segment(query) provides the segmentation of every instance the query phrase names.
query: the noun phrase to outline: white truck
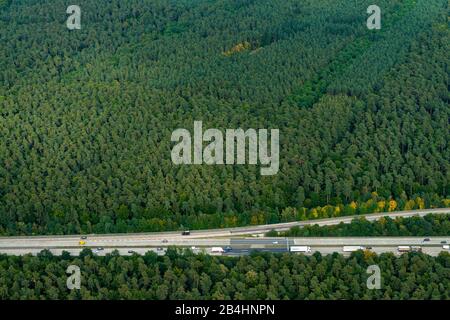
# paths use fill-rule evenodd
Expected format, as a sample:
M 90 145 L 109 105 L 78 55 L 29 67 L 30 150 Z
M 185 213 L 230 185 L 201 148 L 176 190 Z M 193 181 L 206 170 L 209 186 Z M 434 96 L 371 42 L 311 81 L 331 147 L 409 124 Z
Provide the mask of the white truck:
M 221 247 L 212 247 L 211 249 L 211 253 L 224 253 L 224 249 Z
M 290 248 L 290 252 L 296 252 L 311 253 L 311 247 L 309 246 L 291 246 Z
M 365 250 L 365 247 L 361 246 L 343 246 L 343 251 L 346 252 L 354 252 L 360 250 Z

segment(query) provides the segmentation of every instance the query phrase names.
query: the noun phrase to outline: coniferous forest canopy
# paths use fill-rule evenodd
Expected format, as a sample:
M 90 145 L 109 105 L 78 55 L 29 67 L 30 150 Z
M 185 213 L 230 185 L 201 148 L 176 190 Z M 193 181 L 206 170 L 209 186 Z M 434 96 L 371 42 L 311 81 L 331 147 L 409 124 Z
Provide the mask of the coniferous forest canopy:
M 66 0 L 3 0 L 0 6 L 0 234 L 90 233 L 141 231 L 232 226 L 410 208 L 449 206 L 449 83 L 450 37 L 447 0 L 376 0 L 382 11 L 382 30 L 373 31 L 366 28 L 368 0 L 79 0 L 77 4 L 82 8 L 82 30 L 67 30 Z M 172 130 L 193 127 L 194 120 L 201 120 L 207 128 L 280 128 L 280 172 L 273 176 L 261 176 L 257 166 L 175 166 L 170 160 Z M 418 270 L 418 287 L 399 290 L 408 274 L 394 274 L 399 286 L 382 292 L 389 297 L 448 297 L 435 277 L 448 262 L 448 255 L 435 258 L 419 255 L 395 258 L 388 255 L 376 258 L 399 268 L 411 260 Z M 261 255 L 256 273 L 238 281 L 255 283 L 255 290 L 248 293 L 294 298 L 304 296 L 289 290 L 292 283 L 309 281 L 315 298 L 330 295 L 329 286 L 344 286 L 333 294 L 349 298 L 381 293 L 347 292 L 350 282 L 312 285 L 313 277 L 295 278 L 293 274 L 281 288 L 256 287 L 272 276 L 263 271 L 273 258 Z M 207 257 L 178 259 L 209 259 L 219 275 L 212 279 L 189 278 L 172 273 L 173 279 L 165 279 L 167 290 L 178 281 L 193 281 L 181 292 L 172 293 L 187 297 L 205 292 L 215 297 L 241 297 L 236 283 L 219 283 L 220 271 L 237 269 L 247 258 L 223 260 Z M 96 262 L 110 268 L 138 267 L 141 259 L 159 259 L 146 270 L 150 279 L 178 260 L 165 261 L 151 255 L 147 258 L 112 257 Z M 306 266 L 318 263 L 315 258 L 284 256 L 275 263 L 280 270 L 289 270 L 303 259 Z M 321 263 L 351 267 L 355 258 L 324 257 Z M 140 292 L 145 285 L 139 281 L 131 292 L 114 293 L 168 297 L 166 292 Z M 33 264 L 40 264 L 38 258 L 1 257 L 2 263 Z M 109 295 L 93 282 L 91 290 L 81 293 L 97 297 Z M 26 296 L 45 294 L 24 286 Z M 47 297 L 61 297 L 57 287 L 53 287 Z M 55 268 L 64 262 L 53 260 Z
M 291 254 L 254 253 L 250 256 L 232 257 L 220 257 L 201 254 L 197 255 L 189 252 L 181 253 L 171 248 L 165 256 L 158 256 L 151 251 L 142 256 L 123 257 L 113 253 L 103 257 L 95 256 L 86 248 L 79 257 L 72 257 L 67 254 L 60 257 L 56 257 L 45 251 L 36 256 L 29 255 L 16 257 L 0 255 L 0 299 L 196 299 L 309 299 L 394 299 L 398 300 L 411 299 L 449 299 L 450 275 L 450 254 L 443 251 L 437 258 L 420 253 L 411 253 L 396 257 L 393 253 L 377 255 L 359 251 L 346 258 L 338 254 L 323 256 L 317 253 L 311 256 Z M 69 265 L 79 265 L 83 274 L 81 290 L 67 290 L 66 283 L 67 277 L 66 270 Z M 371 290 L 367 288 L 367 267 L 375 264 L 380 267 L 382 283 L 380 290 Z

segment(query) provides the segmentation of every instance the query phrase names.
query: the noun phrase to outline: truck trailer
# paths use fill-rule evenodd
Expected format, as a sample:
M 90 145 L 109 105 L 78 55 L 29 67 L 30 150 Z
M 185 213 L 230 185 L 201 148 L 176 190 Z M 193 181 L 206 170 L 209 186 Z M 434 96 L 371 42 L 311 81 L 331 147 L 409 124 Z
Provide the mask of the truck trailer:
M 343 249 L 344 252 L 354 252 L 360 250 L 365 250 L 365 247 L 361 246 L 344 246 Z
M 310 253 L 311 251 L 311 247 L 309 246 L 291 246 L 290 248 L 290 252 L 297 252 Z

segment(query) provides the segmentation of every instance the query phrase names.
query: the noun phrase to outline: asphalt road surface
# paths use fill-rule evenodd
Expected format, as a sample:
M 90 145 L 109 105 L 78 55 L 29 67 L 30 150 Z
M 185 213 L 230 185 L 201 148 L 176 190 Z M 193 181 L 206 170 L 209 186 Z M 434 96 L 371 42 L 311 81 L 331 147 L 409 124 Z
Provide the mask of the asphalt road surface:
M 171 244 L 152 241 L 142 244 L 141 241 L 120 243 L 96 242 L 96 246 L 86 240 L 93 252 L 98 255 L 104 255 L 117 250 L 121 255 L 144 254 L 149 251 L 164 254 L 168 246 L 173 245 L 180 247 L 189 248 L 195 253 L 204 252 L 210 254 L 215 254 L 211 251 L 211 247 L 221 247 L 230 250 L 223 255 L 247 255 L 253 251 L 274 252 L 288 252 L 291 246 L 310 246 L 312 253 L 317 251 L 323 254 L 330 254 L 336 252 L 349 255 L 349 252 L 343 252 L 343 246 L 360 246 L 377 253 L 388 252 L 398 253 L 398 246 L 407 246 L 420 247 L 425 254 L 437 255 L 442 251 L 449 251 L 443 248 L 443 244 L 450 244 L 450 236 L 448 237 L 431 237 L 429 241 L 424 241 L 425 237 L 337 237 L 315 238 L 253 238 L 231 239 L 195 239 L 178 241 L 174 240 Z M 85 246 L 74 245 L 60 246 L 62 245 L 44 246 L 34 245 L 33 247 L 21 246 L 15 243 L 0 246 L 0 253 L 13 255 L 36 254 L 46 248 L 56 255 L 60 255 L 64 250 L 76 256 Z
M 317 225 L 321 226 L 330 225 L 336 225 L 340 223 L 349 223 L 356 218 L 364 218 L 369 221 L 374 221 L 387 216 L 392 218 L 403 217 L 424 216 L 428 214 L 450 214 L 450 208 L 439 208 L 435 209 L 427 209 L 404 211 L 387 212 L 331 218 L 289 222 L 283 223 L 261 225 L 241 227 L 217 229 L 197 230 L 191 230 L 190 236 L 182 236 L 180 231 L 165 232 L 143 233 L 106 234 L 100 235 L 93 234 L 87 235 L 91 239 L 98 239 L 102 238 L 117 241 L 121 241 L 122 238 L 148 239 L 181 238 L 185 239 L 198 238 L 210 238 L 257 234 L 263 234 L 272 230 L 285 231 L 295 226 Z M 76 240 L 80 238 L 80 235 L 69 235 L 65 236 L 44 236 L 22 237 L 7 237 L 7 239 L 24 239 L 27 241 L 31 239 L 48 239 L 61 241 L 68 240 Z M 0 237 L 0 247 L 2 242 L 5 237 Z
M 46 248 L 56 254 L 60 254 L 64 250 L 73 254 L 77 254 L 85 247 L 91 248 L 96 254 L 102 255 L 117 250 L 124 255 L 136 253 L 143 254 L 148 251 L 154 251 L 162 255 L 168 246 L 174 246 L 191 248 L 195 247 L 194 251 L 205 250 L 208 254 L 213 246 L 222 247 L 230 246 L 234 249 L 225 254 L 247 254 L 254 250 L 278 252 L 287 251 L 289 246 L 296 245 L 310 245 L 313 251 L 318 251 L 325 254 L 336 252 L 342 252 L 342 245 L 357 245 L 372 246 L 374 252 L 396 251 L 398 245 L 407 245 L 422 246 L 425 253 L 436 254 L 443 250 L 441 241 L 445 241 L 450 244 L 450 237 L 436 237 L 425 243 L 422 237 L 403 238 L 399 237 L 359 238 L 352 237 L 342 238 L 299 238 L 287 240 L 283 238 L 241 238 L 249 235 L 262 234 L 274 229 L 279 231 L 286 230 L 294 226 L 301 226 L 313 224 L 324 225 L 332 225 L 349 222 L 360 215 L 354 216 L 275 224 L 234 228 L 193 231 L 187 236 L 182 236 L 180 232 L 170 232 L 131 234 L 86 235 L 86 239 L 81 239 L 81 235 L 60 236 L 6 237 L 0 237 L 0 253 L 19 255 L 28 253 L 35 254 Z M 376 220 L 383 216 L 400 217 L 423 216 L 430 213 L 449 214 L 450 208 L 446 209 L 434 209 L 405 211 L 364 215 L 367 220 Z M 97 252 L 95 248 L 104 248 Z

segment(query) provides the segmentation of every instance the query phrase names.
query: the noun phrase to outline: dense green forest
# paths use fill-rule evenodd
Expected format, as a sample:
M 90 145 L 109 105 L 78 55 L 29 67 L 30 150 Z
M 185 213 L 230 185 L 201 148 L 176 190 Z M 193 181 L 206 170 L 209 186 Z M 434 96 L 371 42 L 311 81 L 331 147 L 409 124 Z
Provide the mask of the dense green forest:
M 397 257 L 392 254 L 366 255 L 362 252 L 354 253 L 348 259 L 338 254 L 324 256 L 316 253 L 312 256 L 285 254 L 256 253 L 239 258 L 196 255 L 188 252 L 181 254 L 171 249 L 166 256 L 158 256 L 154 253 L 149 253 L 143 256 L 122 257 L 114 254 L 103 257 L 94 256 L 86 249 L 80 257 L 75 258 L 68 255 L 58 258 L 44 251 L 38 257 L 29 255 L 18 257 L 0 255 L 0 299 L 450 299 L 450 256 L 447 252 L 441 253 L 437 258 L 421 254 L 407 254 Z M 68 290 L 66 286 L 67 275 L 65 271 L 69 265 L 78 265 L 81 271 L 81 290 Z M 377 264 L 381 271 L 381 288 L 377 290 L 370 290 L 366 288 L 367 266 Z
M 368 221 L 362 218 L 356 218 L 349 224 L 340 223 L 339 225 L 322 226 L 316 225 L 310 225 L 300 228 L 295 226 L 286 232 L 280 232 L 272 231 L 267 234 L 269 236 L 309 237 L 342 236 L 450 236 L 450 215 L 433 215 L 431 214 L 424 217 L 412 217 L 408 218 L 398 217 L 394 219 L 387 216 L 375 221 Z
M 443 206 L 450 193 L 449 94 L 450 37 L 447 0 L 379 0 L 376 4 L 382 8 L 382 30 L 366 29 L 368 0 L 77 0 L 82 11 L 81 30 L 67 30 L 67 0 L 7 0 L 0 3 L 0 234 L 97 233 L 219 227 L 359 213 L 362 204 L 395 201 L 401 210 L 412 200 L 419 207 Z M 200 120 L 209 128 L 257 128 L 280 129 L 280 172 L 274 176 L 260 176 L 258 166 L 176 166 L 171 161 L 171 132 L 178 128 L 192 128 L 194 120 Z M 438 283 L 418 277 L 418 291 L 425 296 L 441 295 Z M 299 297 L 303 295 L 286 289 L 270 293 L 278 297 Z M 412 257 L 433 265 L 449 258 Z M 385 292 L 388 296 L 401 297 L 400 288 Z M 385 258 L 387 262 L 402 263 L 403 259 Z M 239 293 L 224 293 L 218 288 L 214 293 L 229 295 Z

